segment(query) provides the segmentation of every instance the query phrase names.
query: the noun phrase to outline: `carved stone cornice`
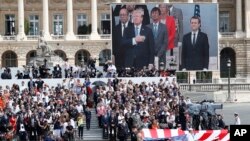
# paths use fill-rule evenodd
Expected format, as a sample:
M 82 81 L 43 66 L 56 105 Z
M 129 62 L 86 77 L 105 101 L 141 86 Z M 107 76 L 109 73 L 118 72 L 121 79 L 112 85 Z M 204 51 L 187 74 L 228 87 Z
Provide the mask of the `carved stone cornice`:
M 4 0 L 5 3 L 14 3 L 16 1 L 14 0 Z
M 61 4 L 66 2 L 66 0 L 52 0 L 53 3 L 56 3 Z
M 88 0 L 76 0 L 76 2 L 81 3 L 90 3 L 90 1 Z
M 31 4 L 42 3 L 42 0 L 26 0 L 27 5 L 28 4 Z

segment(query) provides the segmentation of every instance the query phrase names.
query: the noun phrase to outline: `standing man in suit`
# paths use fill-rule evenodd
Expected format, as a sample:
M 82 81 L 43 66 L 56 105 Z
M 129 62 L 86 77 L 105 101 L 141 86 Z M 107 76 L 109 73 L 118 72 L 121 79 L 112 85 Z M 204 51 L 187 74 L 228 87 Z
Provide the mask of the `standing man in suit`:
M 190 23 L 191 29 L 192 31 L 184 35 L 183 39 L 182 54 L 182 66 L 183 70 L 206 70 L 208 69 L 209 59 L 209 44 L 207 34 L 200 31 L 201 21 L 199 17 L 195 16 L 194 16 L 190 19 Z
M 35 83 L 32 78 L 33 77 L 30 77 L 30 81 L 28 81 L 28 88 L 30 92 L 31 92 L 34 87 L 35 87 Z
M 146 26 L 145 27 L 142 23 L 143 19 L 143 10 L 141 9 L 137 9 L 133 11 L 133 21 L 134 25 L 130 27 L 127 28 L 124 32 L 124 36 L 122 40 L 122 48 L 126 48 L 125 59 L 125 67 L 133 67 L 136 69 L 141 69 L 145 66 L 148 66 L 150 70 L 153 66 L 154 58 L 154 39 L 153 34 L 151 29 Z
M 120 20 L 119 24 L 115 26 L 113 34 L 113 54 L 115 58 L 115 65 L 117 68 L 118 69 L 122 69 L 124 66 L 124 61 L 126 49 L 121 46 L 121 41 L 123 37 L 125 29 L 133 25 L 132 23 L 128 21 L 128 12 L 126 8 L 122 8 L 119 14 Z
M 158 7 L 154 7 L 151 11 L 151 16 L 153 23 L 149 24 L 148 27 L 153 31 L 154 39 L 154 56 L 159 58 L 158 64 L 159 66 L 162 61 L 164 63 L 164 67 L 166 64 L 166 47 L 168 44 L 168 34 L 166 26 L 162 23 L 160 22 L 161 18 L 161 16 L 160 18 L 161 13 L 160 9 Z

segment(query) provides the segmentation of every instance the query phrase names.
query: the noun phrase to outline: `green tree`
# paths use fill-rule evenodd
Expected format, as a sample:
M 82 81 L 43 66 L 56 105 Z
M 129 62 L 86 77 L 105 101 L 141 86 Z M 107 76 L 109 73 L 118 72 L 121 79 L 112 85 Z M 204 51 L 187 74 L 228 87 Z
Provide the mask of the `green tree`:
M 24 26 L 25 34 L 28 35 L 29 34 L 30 26 L 29 21 L 25 18 L 24 22 Z

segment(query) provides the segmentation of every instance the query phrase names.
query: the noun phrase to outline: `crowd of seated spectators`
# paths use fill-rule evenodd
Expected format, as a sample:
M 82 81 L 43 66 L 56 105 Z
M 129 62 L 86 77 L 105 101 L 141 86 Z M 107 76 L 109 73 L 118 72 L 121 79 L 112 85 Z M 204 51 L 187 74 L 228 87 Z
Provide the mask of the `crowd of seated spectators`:
M 30 79 L 27 83 L 23 81 L 20 86 L 13 82 L 13 86 L 0 87 L 0 137 L 12 139 L 17 138 L 20 140 L 41 140 L 45 139 L 58 140 L 69 140 L 75 138 L 83 139 L 83 129 L 91 130 L 90 120 L 97 117 L 89 115 L 89 108 L 96 108 L 99 127 L 103 129 L 103 137 L 112 140 L 117 138 L 121 140 L 130 138 L 132 139 L 137 138 L 142 128 L 157 129 L 174 129 L 179 128 L 185 131 L 192 126 L 191 121 L 191 117 L 187 111 L 187 105 L 193 102 L 188 98 L 184 98 L 179 90 L 179 86 L 175 79 L 170 81 L 167 77 L 157 82 L 143 82 L 139 84 L 116 77 L 108 79 L 108 82 L 102 85 L 97 85 L 94 89 L 90 87 L 92 82 L 90 78 L 86 77 L 83 83 L 79 78 L 72 77 L 63 79 L 64 80 L 55 87 L 45 83 L 40 75 L 37 80 Z M 221 124 L 219 128 L 224 128 L 225 125 Z M 207 126 L 207 129 L 212 129 L 211 126 Z

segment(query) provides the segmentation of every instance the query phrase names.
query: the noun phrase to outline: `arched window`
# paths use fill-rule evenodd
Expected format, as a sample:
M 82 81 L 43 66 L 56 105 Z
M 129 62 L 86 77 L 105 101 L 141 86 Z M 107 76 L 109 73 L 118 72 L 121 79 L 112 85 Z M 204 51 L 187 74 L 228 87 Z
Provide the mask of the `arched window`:
M 28 65 L 28 64 L 32 59 L 36 57 L 36 55 L 37 55 L 35 50 L 33 50 L 29 52 L 26 56 L 26 65 Z
M 99 61 L 100 59 L 99 64 L 99 66 L 103 66 L 105 63 L 106 62 L 109 60 L 111 60 L 111 50 L 109 49 L 105 49 L 101 51 L 99 55 Z
M 220 74 L 222 78 L 228 77 L 229 72 L 227 64 L 228 59 L 230 59 L 231 63 L 230 72 L 230 77 L 235 77 L 236 73 L 236 55 L 235 51 L 231 48 L 229 47 L 227 47 L 223 49 L 220 53 Z
M 17 63 L 17 56 L 15 52 L 11 51 L 5 51 L 7 52 L 3 53 L 2 58 L 2 66 L 5 67 L 17 67 L 18 66 Z
M 67 57 L 65 52 L 61 50 L 55 50 L 55 52 L 54 50 L 55 54 L 62 58 L 64 60 L 66 60 Z
M 90 53 L 86 50 L 80 50 L 76 53 L 75 58 L 75 65 L 79 65 L 80 66 L 84 64 L 85 65 L 87 65 L 87 63 L 90 57 Z

